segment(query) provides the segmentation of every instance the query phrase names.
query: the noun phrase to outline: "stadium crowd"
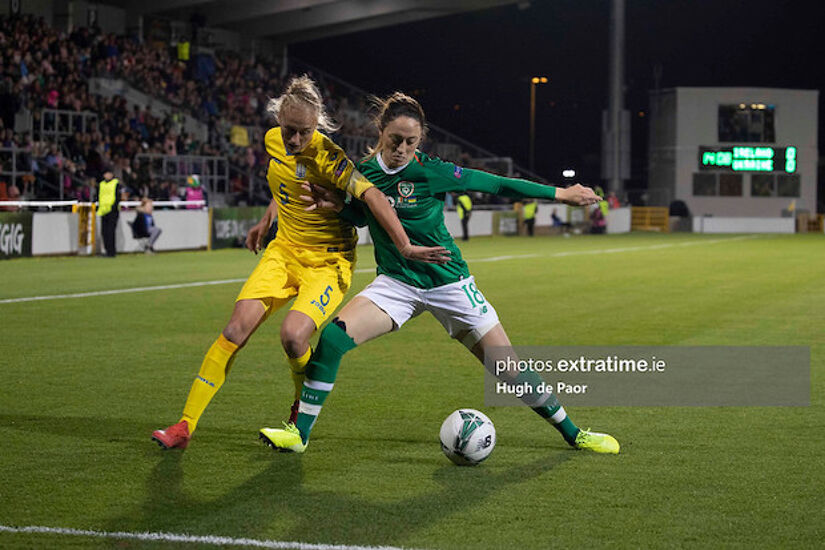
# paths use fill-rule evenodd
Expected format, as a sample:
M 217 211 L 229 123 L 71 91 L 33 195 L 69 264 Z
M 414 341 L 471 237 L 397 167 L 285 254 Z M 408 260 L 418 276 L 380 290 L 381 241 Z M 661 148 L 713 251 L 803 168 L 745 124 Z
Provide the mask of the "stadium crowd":
M 43 18 L 27 15 L 0 18 L 0 146 L 7 149 L 0 152 L 0 200 L 14 194 L 24 199 L 53 198 L 63 190 L 63 197 L 93 201 L 96 183 L 105 167 L 110 167 L 132 199 L 147 196 L 163 200 L 181 193 L 180 178 L 165 177 L 139 158 L 138 154 L 226 156 L 231 167 L 227 190 L 233 197 L 247 197 L 251 180 L 263 181 L 269 158 L 263 149 L 261 128 L 271 123 L 265 110 L 268 98 L 283 86 L 283 65 L 276 60 L 246 59 L 233 52 L 193 52 L 192 57 L 167 43 L 138 41 L 132 37 L 104 33 L 95 27 L 80 27 L 67 34 L 49 26 Z M 338 135 L 372 137 L 374 132 L 368 118 L 366 97 L 321 80 L 324 101 L 341 126 Z M 90 94 L 88 80 L 94 77 L 118 78 L 173 107 L 166 115 L 152 111 L 151 107 L 132 106 L 122 97 Z M 60 140 L 40 134 L 41 125 L 55 127 L 54 110 L 95 113 L 97 124 L 90 124 L 84 132 L 77 123 Z M 184 130 L 185 114 L 207 125 L 209 138 L 201 142 Z M 31 123 L 27 131 L 14 132 L 17 116 L 30 116 Z M 6 182 L 12 159 L 19 171 L 32 173 Z M 257 201 L 268 200 L 265 192 Z

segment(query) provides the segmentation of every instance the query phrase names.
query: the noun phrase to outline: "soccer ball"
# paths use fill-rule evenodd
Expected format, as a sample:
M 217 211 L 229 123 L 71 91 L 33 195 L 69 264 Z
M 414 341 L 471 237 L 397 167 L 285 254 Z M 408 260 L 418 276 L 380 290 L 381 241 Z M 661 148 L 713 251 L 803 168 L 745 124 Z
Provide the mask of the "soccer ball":
M 476 465 L 486 459 L 494 449 L 496 441 L 496 434 L 494 426 L 490 419 L 482 413 L 473 409 L 459 409 L 450 414 L 443 423 L 440 430 L 440 437 L 442 452 L 453 462 L 458 465 Z

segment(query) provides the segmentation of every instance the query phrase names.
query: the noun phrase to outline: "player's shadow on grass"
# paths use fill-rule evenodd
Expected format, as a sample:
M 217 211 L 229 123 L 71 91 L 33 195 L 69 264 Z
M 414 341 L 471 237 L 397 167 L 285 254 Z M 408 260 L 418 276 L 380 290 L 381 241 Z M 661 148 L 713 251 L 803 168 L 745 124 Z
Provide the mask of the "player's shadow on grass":
M 68 436 L 74 438 L 115 441 L 123 441 L 135 439 L 135 434 L 150 434 L 153 429 L 149 423 L 140 423 L 124 419 L 99 417 L 53 416 L 22 414 L 0 414 L 0 426 L 25 432 L 44 433 L 54 436 Z
M 495 472 L 488 468 L 460 468 L 446 464 L 433 472 L 432 478 L 441 489 L 394 502 L 379 502 L 338 492 L 308 490 L 303 485 L 303 456 L 272 453 L 267 447 L 251 448 L 251 454 L 240 453 L 255 462 L 267 463 L 262 470 L 222 496 L 206 499 L 193 497 L 185 487 L 186 453 L 178 451 L 162 452 L 148 440 L 152 425 L 117 419 L 1 414 L 0 425 L 26 432 L 94 439 L 103 442 L 126 444 L 133 450 L 143 447 L 146 455 L 157 461 L 146 479 L 145 489 L 132 504 L 124 502 L 117 514 L 106 525 L 108 531 L 162 531 L 182 533 L 295 540 L 304 542 L 403 545 L 417 532 L 500 491 L 543 475 L 576 455 L 573 451 L 560 451 L 501 472 Z M 123 453 L 119 448 L 114 448 L 112 458 Z M 226 456 L 217 454 L 216 459 L 227 460 Z
M 409 540 L 416 532 L 426 530 L 434 523 L 445 520 L 458 511 L 476 505 L 489 496 L 516 485 L 543 475 L 573 457 L 576 453 L 564 451 L 498 473 L 482 468 L 461 468 L 446 464 L 433 473 L 432 477 L 442 489 L 391 503 L 375 502 L 356 497 L 348 497 L 332 492 L 313 492 L 299 491 L 294 500 L 299 509 L 311 506 L 313 501 L 323 503 L 322 517 L 336 519 L 332 521 L 319 520 L 314 514 L 302 514 L 299 522 L 289 533 L 290 538 L 307 542 L 382 545 L 410 545 Z
M 167 452 L 160 458 L 146 481 L 145 501 L 139 507 L 114 518 L 106 529 L 112 531 L 162 531 L 200 535 L 213 535 L 337 544 L 405 545 L 415 533 L 502 490 L 545 474 L 571 458 L 575 452 L 560 452 L 498 473 L 482 468 L 460 468 L 446 464 L 431 475 L 441 489 L 396 502 L 378 502 L 333 491 L 317 491 L 304 489 L 302 456 L 288 454 L 273 454 L 267 449 L 260 449 L 270 462 L 265 469 L 220 497 L 208 500 L 196 500 L 186 490 L 184 480 L 185 452 Z
M 268 527 L 274 518 L 290 513 L 290 495 L 298 491 L 303 477 L 300 457 L 290 455 L 272 457 L 272 452 L 266 448 L 254 449 L 268 460 L 265 469 L 219 498 L 206 500 L 194 497 L 185 487 L 185 473 L 186 453 L 175 450 L 163 452 L 146 481 L 145 498 L 137 510 L 133 508 L 112 519 L 106 528 L 111 531 L 163 531 L 201 535 L 211 535 L 249 537 L 261 532 L 262 528 Z

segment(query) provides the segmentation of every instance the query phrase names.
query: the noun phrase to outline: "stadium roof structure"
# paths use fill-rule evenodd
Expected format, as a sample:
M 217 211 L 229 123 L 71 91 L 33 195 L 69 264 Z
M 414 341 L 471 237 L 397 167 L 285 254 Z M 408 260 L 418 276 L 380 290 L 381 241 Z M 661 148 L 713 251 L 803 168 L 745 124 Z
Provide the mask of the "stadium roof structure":
M 206 26 L 234 31 L 250 37 L 269 39 L 279 43 L 294 43 L 373 29 L 393 25 L 513 4 L 529 5 L 529 1 L 523 0 L 248 0 L 241 2 L 234 0 L 143 0 L 139 2 L 132 0 L 103 0 L 105 4 L 114 5 L 127 10 L 128 14 L 163 16 L 181 20 L 188 20 L 196 14 L 204 17 Z

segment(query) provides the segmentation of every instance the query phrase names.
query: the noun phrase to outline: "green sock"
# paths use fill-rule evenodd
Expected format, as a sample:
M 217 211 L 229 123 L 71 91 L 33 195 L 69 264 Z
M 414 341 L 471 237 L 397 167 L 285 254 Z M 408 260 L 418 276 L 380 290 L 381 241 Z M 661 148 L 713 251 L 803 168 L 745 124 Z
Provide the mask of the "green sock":
M 580 430 L 569 418 L 554 393 L 550 392 L 540 393 L 538 389 L 543 381 L 537 373 L 529 370 L 520 373 L 512 380 L 507 383 L 519 385 L 526 383 L 534 390 L 522 396 L 521 400 L 550 423 L 560 432 L 568 444 L 573 445 Z
M 534 411 L 553 425 L 562 435 L 568 444 L 573 445 L 580 430 L 570 419 L 563 407 L 560 405 L 553 394 L 554 404 L 548 404 L 538 407 L 533 407 Z
M 299 430 L 304 444 L 308 441 L 310 433 L 325 400 L 333 388 L 342 356 L 348 351 L 356 347 L 355 342 L 338 323 L 336 318 L 322 332 L 316 349 L 313 353 L 309 363 L 306 368 L 306 376 L 301 393 L 296 426 Z

